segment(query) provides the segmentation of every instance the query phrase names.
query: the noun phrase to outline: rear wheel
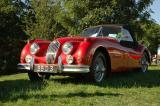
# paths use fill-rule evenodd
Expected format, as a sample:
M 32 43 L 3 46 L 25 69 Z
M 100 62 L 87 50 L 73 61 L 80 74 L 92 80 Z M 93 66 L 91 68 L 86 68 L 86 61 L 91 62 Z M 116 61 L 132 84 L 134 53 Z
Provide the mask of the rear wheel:
M 89 76 L 92 81 L 100 83 L 103 82 L 106 77 L 106 72 L 107 72 L 106 68 L 107 62 L 105 57 L 104 54 L 98 51 L 94 54 L 94 56 L 92 62 L 91 68 L 90 66 L 91 72 L 89 74 L 91 75 Z
M 49 79 L 50 78 L 50 74 L 46 73 L 40 73 L 32 72 L 28 72 L 29 79 L 32 81 L 40 81 L 44 79 Z
M 141 59 L 141 66 L 140 70 L 143 72 L 146 72 L 148 69 L 149 64 L 147 55 L 148 54 L 144 53 Z

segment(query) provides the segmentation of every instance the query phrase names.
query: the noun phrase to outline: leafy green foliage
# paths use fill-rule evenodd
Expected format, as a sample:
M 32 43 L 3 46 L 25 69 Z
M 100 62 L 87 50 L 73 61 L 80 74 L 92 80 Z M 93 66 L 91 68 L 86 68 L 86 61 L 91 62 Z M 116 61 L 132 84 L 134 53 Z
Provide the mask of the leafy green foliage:
M 149 5 L 154 1 L 152 0 L 143 1 L 139 0 L 140 1 L 132 0 L 102 0 L 104 1 L 96 0 L 66 0 L 59 0 L 59 3 L 56 4 L 59 4 L 55 7 L 59 8 L 56 10 L 58 11 L 55 16 L 57 21 L 63 25 L 69 32 L 74 34 L 77 33 L 78 33 L 83 29 L 87 27 L 88 27 L 101 24 L 130 24 L 134 27 L 132 28 L 136 28 L 138 23 L 145 23 L 143 22 L 149 20 L 150 15 L 150 11 L 147 9 Z
M 19 59 L 20 51 L 21 51 L 23 42 L 19 40 L 25 39 L 25 35 L 21 27 L 21 21 L 18 16 L 17 13 L 17 8 L 15 4 L 14 5 L 13 0 L 1 0 L 0 3 L 0 43 L 1 41 L 0 50 L 0 54 L 1 52 L 0 59 L 0 74 L 11 73 L 15 72 L 17 63 L 18 63 Z M 10 70 L 10 72 L 7 72 L 7 70 Z
M 160 25 L 153 23 L 152 23 L 148 25 L 144 25 L 143 27 L 145 34 L 146 35 L 142 38 L 145 42 L 149 48 L 152 53 L 153 54 L 157 54 L 157 50 L 158 46 L 160 43 Z
M 54 2 L 51 1 L 53 0 L 44 0 L 36 1 L 38 0 L 33 0 L 30 2 L 31 8 L 28 9 L 29 14 L 27 15 L 25 20 L 24 23 L 26 24 L 25 28 L 26 26 L 25 32 L 26 30 L 27 35 L 29 35 L 29 37 L 33 39 L 35 38 L 52 39 L 54 38 L 52 37 L 57 37 L 57 35 L 61 36 L 66 33 L 65 29 L 57 22 L 54 19 L 54 14 L 55 12 L 53 6 L 54 8 Z

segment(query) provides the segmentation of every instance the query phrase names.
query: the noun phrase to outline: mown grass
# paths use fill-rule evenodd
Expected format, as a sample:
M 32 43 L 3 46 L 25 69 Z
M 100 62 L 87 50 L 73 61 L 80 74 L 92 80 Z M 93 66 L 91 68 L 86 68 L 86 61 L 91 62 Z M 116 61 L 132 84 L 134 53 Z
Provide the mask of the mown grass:
M 114 74 L 110 77 L 102 84 L 97 84 L 69 77 L 55 76 L 50 79 L 51 80 L 46 80 L 42 82 L 29 82 L 27 74 L 20 74 L 5 76 L 0 76 L 0 106 L 56 106 L 67 106 L 65 105 L 74 106 L 79 106 L 77 105 L 86 106 L 93 106 L 91 105 L 100 106 L 137 106 L 160 106 L 160 67 L 154 66 L 150 66 L 148 73 L 134 72 L 120 73 Z

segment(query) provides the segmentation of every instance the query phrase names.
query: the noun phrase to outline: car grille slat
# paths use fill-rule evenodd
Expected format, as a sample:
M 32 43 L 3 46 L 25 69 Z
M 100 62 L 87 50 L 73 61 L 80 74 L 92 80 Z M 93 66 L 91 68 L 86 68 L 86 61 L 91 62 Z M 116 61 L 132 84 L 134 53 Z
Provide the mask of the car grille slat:
M 55 63 L 54 62 L 56 58 L 56 56 L 60 46 L 60 43 L 57 41 L 53 41 L 53 43 L 52 41 L 48 47 L 48 49 L 46 55 L 46 62 L 49 64 Z

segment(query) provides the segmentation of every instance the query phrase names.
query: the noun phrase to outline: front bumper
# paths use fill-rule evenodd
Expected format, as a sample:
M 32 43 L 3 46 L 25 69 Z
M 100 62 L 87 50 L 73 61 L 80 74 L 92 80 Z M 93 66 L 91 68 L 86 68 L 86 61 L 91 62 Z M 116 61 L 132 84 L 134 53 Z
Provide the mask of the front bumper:
M 51 64 L 34 64 L 30 65 L 32 64 L 26 64 L 28 63 L 24 64 L 20 63 L 18 65 L 18 69 L 20 70 L 24 70 L 26 72 L 32 72 L 30 71 L 34 72 L 49 73 L 88 73 L 90 70 L 88 65 L 65 65 Z M 56 70 L 53 70 L 51 71 L 47 69 L 45 69 L 47 65 L 48 68 L 48 66 L 56 68 Z M 44 66 L 39 70 L 35 70 L 36 65 L 37 66 Z M 44 68 L 43 70 L 41 69 Z

